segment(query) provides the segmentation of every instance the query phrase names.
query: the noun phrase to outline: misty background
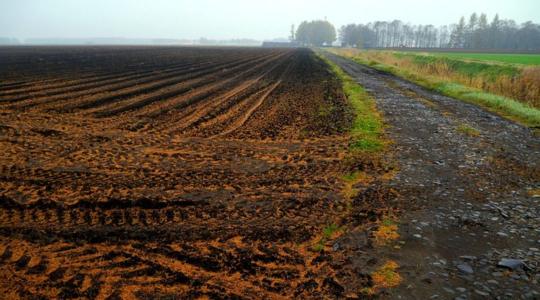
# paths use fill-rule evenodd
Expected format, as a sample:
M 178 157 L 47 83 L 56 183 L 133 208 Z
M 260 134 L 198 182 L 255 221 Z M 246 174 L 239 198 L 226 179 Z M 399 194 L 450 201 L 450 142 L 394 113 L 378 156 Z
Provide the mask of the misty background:
M 220 44 L 257 44 L 265 40 L 285 40 L 290 35 L 291 25 L 299 25 L 303 20 L 326 19 L 338 28 L 349 23 L 365 23 L 397 19 L 414 24 L 430 24 L 436 26 L 454 24 L 463 16 L 467 17 L 473 12 L 482 12 L 491 17 L 498 13 L 503 17 L 521 22 L 530 21 L 538 23 L 540 19 L 540 0 L 460 0 L 446 1 L 424 0 L 276 0 L 272 1 L 226 0 L 199 0 L 195 1 L 179 0 L 0 0 L 0 36 L 5 43 L 80 43 L 91 42 L 104 44 L 117 42 L 159 44 L 197 43 Z

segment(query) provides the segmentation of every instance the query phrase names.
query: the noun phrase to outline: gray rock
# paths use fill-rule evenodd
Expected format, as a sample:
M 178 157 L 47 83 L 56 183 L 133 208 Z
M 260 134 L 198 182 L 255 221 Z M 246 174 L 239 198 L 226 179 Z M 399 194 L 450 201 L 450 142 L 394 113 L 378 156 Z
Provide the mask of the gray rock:
M 523 260 L 517 259 L 510 259 L 504 258 L 500 260 L 497 266 L 500 267 L 508 268 L 512 270 L 518 269 L 524 267 L 525 264 L 524 264 Z
M 447 293 L 451 294 L 455 294 L 454 290 L 450 289 L 452 288 L 443 287 L 443 291 L 444 289 Z
M 489 297 L 489 293 L 478 290 L 475 290 L 475 293 L 481 296 L 487 297 L 488 295 Z
M 457 269 L 461 272 L 467 274 L 473 274 L 474 272 L 472 267 L 468 264 L 464 263 L 465 264 L 461 264 L 457 265 Z

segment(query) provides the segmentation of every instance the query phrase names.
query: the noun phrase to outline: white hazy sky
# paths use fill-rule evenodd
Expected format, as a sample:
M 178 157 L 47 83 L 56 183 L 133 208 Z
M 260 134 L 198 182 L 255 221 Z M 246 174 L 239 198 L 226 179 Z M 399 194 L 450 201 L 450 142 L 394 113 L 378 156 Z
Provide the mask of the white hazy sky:
M 288 36 L 291 24 L 298 24 L 303 20 L 321 19 L 326 18 L 337 27 L 351 22 L 362 23 L 378 20 L 389 20 L 398 19 L 416 24 L 444 25 L 457 22 L 460 16 L 469 15 L 473 12 L 486 12 L 490 19 L 498 12 L 502 18 L 514 19 L 519 23 L 530 20 L 540 23 L 540 0 L 331 0 L 280 0 L 266 1 L 244 0 L 50 0 L 0 0 L 0 36 L 22 38 L 79 38 L 102 37 L 151 38 L 180 38 L 193 39 L 204 37 L 215 39 L 248 38 L 261 40 Z

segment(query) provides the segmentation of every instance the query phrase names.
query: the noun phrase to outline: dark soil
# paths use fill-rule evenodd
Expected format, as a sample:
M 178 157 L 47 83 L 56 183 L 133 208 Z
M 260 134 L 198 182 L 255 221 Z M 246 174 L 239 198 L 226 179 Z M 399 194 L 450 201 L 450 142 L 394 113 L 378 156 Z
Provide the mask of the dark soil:
M 8 298 L 189 299 L 332 298 L 360 294 L 360 290 L 371 285 L 365 266 L 375 255 L 363 229 L 377 220 L 394 194 L 374 184 L 358 197 L 356 208 L 349 208 L 350 200 L 342 195 L 342 175 L 360 168 L 375 180 L 385 172 L 376 158 L 348 158 L 349 137 L 345 134 L 353 118 L 338 80 L 310 50 L 219 48 L 53 48 L 4 48 L 0 92 L 0 293 Z M 367 254 L 351 263 L 358 253 L 329 239 L 321 241 L 324 228 L 332 224 L 342 227 L 358 228 L 357 237 L 345 237 Z M 322 250 L 313 248 L 322 242 Z

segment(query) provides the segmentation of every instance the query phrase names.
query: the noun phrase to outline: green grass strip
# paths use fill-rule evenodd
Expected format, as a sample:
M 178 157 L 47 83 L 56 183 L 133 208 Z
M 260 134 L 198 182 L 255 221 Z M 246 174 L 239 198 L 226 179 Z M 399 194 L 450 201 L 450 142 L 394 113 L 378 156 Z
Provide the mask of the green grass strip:
M 368 152 L 380 152 L 384 147 L 384 143 L 382 137 L 383 125 L 382 119 L 376 108 L 375 101 L 367 92 L 338 66 L 319 53 L 319 57 L 329 65 L 331 69 L 341 81 L 343 90 L 354 111 L 355 117 L 350 132 L 353 138 L 351 146 L 351 151 Z

